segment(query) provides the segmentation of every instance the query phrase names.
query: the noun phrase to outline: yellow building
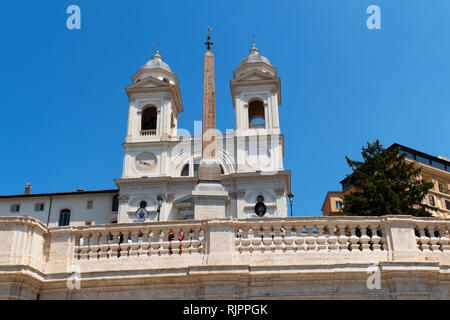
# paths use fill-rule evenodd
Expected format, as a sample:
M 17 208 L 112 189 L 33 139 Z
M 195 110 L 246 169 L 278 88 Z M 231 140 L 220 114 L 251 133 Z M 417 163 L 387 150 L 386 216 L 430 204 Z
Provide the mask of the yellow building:
M 415 166 L 421 168 L 421 178 L 433 183 L 433 187 L 429 191 L 423 202 L 439 209 L 431 213 L 437 217 L 446 218 L 450 217 L 450 159 L 438 156 L 432 156 L 417 150 L 400 145 L 395 143 L 387 149 L 391 150 L 399 146 L 401 152 L 405 154 L 405 161 L 414 162 Z M 342 191 L 329 191 L 327 194 L 321 210 L 324 216 L 333 216 L 342 215 L 341 209 L 342 209 L 344 195 L 348 193 L 352 192 L 353 188 L 349 180 L 349 176 L 340 182 L 342 186 Z

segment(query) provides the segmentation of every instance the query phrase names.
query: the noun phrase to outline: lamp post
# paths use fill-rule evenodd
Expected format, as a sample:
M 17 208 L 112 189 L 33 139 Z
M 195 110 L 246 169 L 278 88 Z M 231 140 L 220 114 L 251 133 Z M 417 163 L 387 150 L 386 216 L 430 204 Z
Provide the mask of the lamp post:
M 158 206 L 157 210 L 158 216 L 158 221 L 160 221 L 160 210 L 162 206 L 163 198 L 162 196 L 158 195 L 157 198 Z
M 293 202 L 294 198 L 294 195 L 291 193 L 288 194 L 288 195 L 290 203 L 291 214 L 291 218 L 293 216 L 292 207 Z

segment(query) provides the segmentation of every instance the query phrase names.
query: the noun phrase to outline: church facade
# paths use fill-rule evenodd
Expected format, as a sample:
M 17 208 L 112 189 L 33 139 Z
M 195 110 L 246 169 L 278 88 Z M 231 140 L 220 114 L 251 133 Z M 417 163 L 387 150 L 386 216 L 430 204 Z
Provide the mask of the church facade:
M 178 127 L 178 119 L 182 116 L 183 106 L 177 76 L 159 54 L 159 50 L 132 78 L 132 83 L 125 89 L 129 99 L 129 111 L 126 137 L 123 146 L 124 150 L 123 175 L 115 180 L 118 190 L 84 191 L 61 193 L 33 194 L 28 184 L 24 194 L 0 196 L 0 216 L 31 216 L 51 227 L 69 225 L 86 225 L 195 219 L 195 202 L 192 192 L 198 183 L 198 173 L 202 156 L 203 134 L 193 135 Z M 236 130 L 215 134 L 215 157 L 221 169 L 220 181 L 224 189 L 224 217 L 237 218 L 257 217 L 254 206 L 258 203 L 264 203 L 264 217 L 287 217 L 286 195 L 290 193 L 290 171 L 283 169 L 284 144 L 279 121 L 279 107 L 281 103 L 281 87 L 276 68 L 253 46 L 248 56 L 243 59 L 234 71 L 230 86 L 236 122 Z

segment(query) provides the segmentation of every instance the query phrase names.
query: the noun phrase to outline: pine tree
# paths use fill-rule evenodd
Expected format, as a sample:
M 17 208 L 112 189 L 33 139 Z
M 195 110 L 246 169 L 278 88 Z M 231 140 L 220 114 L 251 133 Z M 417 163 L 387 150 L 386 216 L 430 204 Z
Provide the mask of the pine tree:
M 420 168 L 414 168 L 414 164 L 405 161 L 405 154 L 400 152 L 399 148 L 392 150 L 384 149 L 377 139 L 373 144 L 367 143 L 367 147 L 362 149 L 363 162 L 355 161 L 351 160 L 346 156 L 347 163 L 354 172 L 349 176 L 350 184 L 354 187 L 354 191 L 344 196 L 343 207 L 343 213 L 347 215 L 366 216 L 397 215 L 428 216 L 432 214 L 426 209 L 435 210 L 435 208 L 422 203 L 422 201 L 433 184 L 424 180 L 419 179 Z

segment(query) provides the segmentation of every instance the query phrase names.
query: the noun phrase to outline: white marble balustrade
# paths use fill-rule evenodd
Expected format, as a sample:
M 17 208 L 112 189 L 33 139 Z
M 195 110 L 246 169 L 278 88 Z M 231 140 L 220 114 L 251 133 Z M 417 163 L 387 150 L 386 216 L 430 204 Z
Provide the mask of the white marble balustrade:
M 280 253 L 313 252 L 319 251 L 323 253 L 330 252 L 347 252 L 378 251 L 385 250 L 385 231 L 380 221 L 339 221 L 335 222 L 319 221 L 311 221 L 298 219 L 297 221 L 263 221 L 252 223 L 248 223 L 241 225 L 236 228 L 235 240 L 235 250 L 242 254 L 250 253 L 252 254 L 269 252 Z
M 193 225 L 187 224 L 179 226 L 151 226 L 142 224 L 130 227 L 98 229 L 100 228 L 89 228 L 76 232 L 75 249 L 75 254 L 74 259 L 79 260 L 90 259 L 94 260 L 101 259 L 122 259 L 147 256 L 188 255 L 205 254 L 205 240 L 204 231 L 200 224 Z

